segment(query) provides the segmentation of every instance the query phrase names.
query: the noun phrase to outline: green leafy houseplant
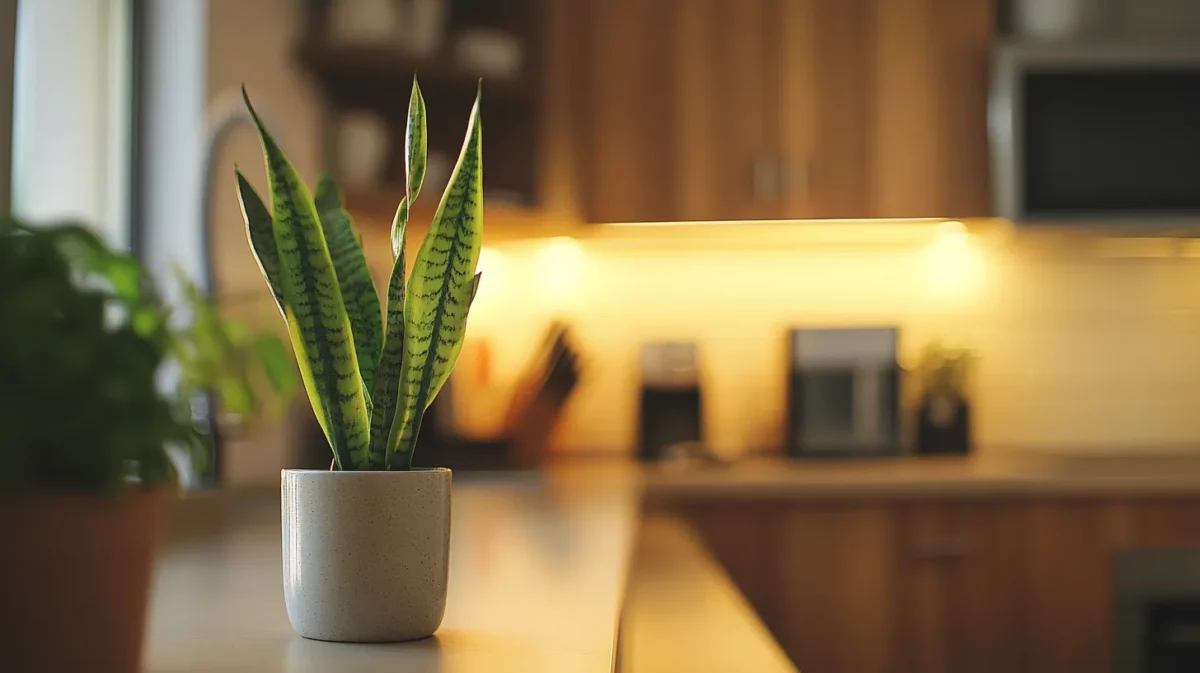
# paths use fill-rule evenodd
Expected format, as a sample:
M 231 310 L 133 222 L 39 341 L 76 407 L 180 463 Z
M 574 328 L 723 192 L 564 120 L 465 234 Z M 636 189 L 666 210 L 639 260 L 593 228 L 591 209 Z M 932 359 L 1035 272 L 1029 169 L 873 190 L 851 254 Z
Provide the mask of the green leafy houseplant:
M 926 345 L 923 349 L 917 369 L 921 384 L 921 393 L 926 398 L 941 397 L 958 400 L 965 397 L 968 380 L 977 360 L 975 353 L 968 349 L 947 347 L 936 340 Z
M 94 234 L 79 226 L 34 227 L 0 216 L 0 425 L 0 516 L 6 523 L 6 543 L 19 552 L 0 555 L 0 591 L 8 611 L 22 616 L 0 631 L 0 649 L 10 670 L 86 670 L 101 673 L 139 671 L 146 603 L 169 491 L 177 479 L 169 447 L 190 449 L 193 456 L 202 457 L 203 437 L 193 422 L 191 400 L 196 392 L 220 392 L 235 412 L 252 412 L 256 401 L 247 376 L 256 366 L 255 352 L 264 347 L 280 370 L 270 378 L 286 387 L 291 364 L 277 339 L 275 346 L 220 318 L 196 287 L 183 283 L 191 320 L 181 327 L 157 296 L 143 267 L 131 256 L 109 250 Z M 176 364 L 174 384 L 164 375 L 169 363 Z
M 472 109 L 462 151 L 414 263 L 411 276 L 406 278 L 405 234 L 409 219 L 409 206 L 419 195 L 426 167 L 426 120 L 424 99 L 414 77 L 405 136 L 406 193 L 395 214 L 391 235 L 393 264 L 386 292 L 386 306 L 381 304 L 350 216 L 332 179 L 323 174 L 312 194 L 259 118 L 243 88 L 244 101 L 258 129 L 264 153 L 272 203 L 269 210 L 239 170 L 236 177 L 249 240 L 265 278 L 286 321 L 301 375 L 315 414 L 333 451 L 333 467 L 338 470 L 409 470 L 423 415 L 449 377 L 463 344 L 467 316 L 481 277 L 475 271 L 482 242 L 482 176 L 479 95 Z
M 0 422 L 4 429 L 0 491 L 52 490 L 115 493 L 134 485 L 174 484 L 177 473 L 167 451 L 169 444 L 189 450 L 197 460 L 203 460 L 204 441 L 193 422 L 190 403 L 196 393 L 218 392 L 232 412 L 252 414 L 259 404 L 250 382 L 260 362 L 268 367 L 268 380 L 284 395 L 291 386 L 292 366 L 277 339 L 252 335 L 238 324 L 221 319 L 206 298 L 181 276 L 187 308 L 193 318 L 183 327 L 175 326 L 140 263 L 130 255 L 109 250 L 93 233 L 80 226 L 31 227 L 6 216 L 0 221 L 0 313 L 5 319 L 0 334 Z M 178 384 L 164 391 L 159 376 L 167 361 L 178 363 Z
M 3 484 L 6 490 L 55 489 L 116 493 L 131 478 L 148 485 L 174 480 L 174 469 L 164 446 L 172 442 L 195 447 L 199 437 L 189 420 L 155 386 L 155 376 L 169 352 L 170 337 L 164 316 L 149 293 L 136 260 L 109 252 L 93 234 L 78 226 L 36 229 L 6 218 L 0 228 L 0 311 L 7 325 L 0 333 L 0 387 L 5 404 L 0 405 L 0 422 L 5 426 Z M 114 308 L 122 314 L 115 320 L 110 316 Z
M 968 398 L 968 382 L 977 357 L 971 350 L 963 348 L 949 348 L 934 340 L 925 346 L 917 370 L 921 384 L 920 403 L 917 412 L 917 450 L 923 454 L 964 454 L 970 451 L 971 434 L 970 405 Z

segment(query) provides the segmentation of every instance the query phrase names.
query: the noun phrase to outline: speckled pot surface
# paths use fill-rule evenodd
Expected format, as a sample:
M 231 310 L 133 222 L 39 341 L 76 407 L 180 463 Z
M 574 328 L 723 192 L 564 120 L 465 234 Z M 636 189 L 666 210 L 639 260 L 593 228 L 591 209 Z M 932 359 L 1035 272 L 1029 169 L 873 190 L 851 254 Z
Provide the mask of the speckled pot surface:
M 385 472 L 284 470 L 282 476 L 282 552 L 286 609 L 293 628 L 306 638 L 345 642 L 393 642 L 428 637 L 440 626 L 446 606 L 451 509 L 451 470 L 437 469 Z

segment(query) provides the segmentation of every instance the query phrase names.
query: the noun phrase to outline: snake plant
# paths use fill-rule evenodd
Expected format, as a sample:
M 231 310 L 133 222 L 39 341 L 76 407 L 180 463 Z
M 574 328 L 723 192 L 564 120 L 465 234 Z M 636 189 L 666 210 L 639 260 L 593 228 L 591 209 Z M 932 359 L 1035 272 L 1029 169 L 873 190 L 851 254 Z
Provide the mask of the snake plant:
M 288 327 L 301 375 L 315 414 L 333 451 L 334 470 L 408 470 L 424 413 L 449 377 L 463 345 L 467 316 L 481 277 L 475 272 L 482 242 L 482 181 L 480 103 L 478 91 L 460 155 L 407 280 L 405 242 L 410 206 L 418 197 L 425 172 L 427 144 L 425 103 L 414 77 L 405 133 L 406 190 L 394 217 L 391 233 L 393 263 L 386 292 L 386 304 L 381 304 L 351 218 L 331 177 L 323 174 L 312 194 L 259 118 L 243 88 L 245 104 L 258 129 L 264 153 L 272 203 L 269 209 L 239 171 L 236 178 L 250 245 Z

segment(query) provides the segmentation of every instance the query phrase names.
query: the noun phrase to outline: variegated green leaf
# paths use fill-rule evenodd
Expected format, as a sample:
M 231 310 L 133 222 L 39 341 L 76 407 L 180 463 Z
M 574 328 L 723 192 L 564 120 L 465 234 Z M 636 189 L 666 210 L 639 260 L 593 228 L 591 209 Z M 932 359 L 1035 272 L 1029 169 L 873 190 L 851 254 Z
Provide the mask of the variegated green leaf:
M 361 238 L 354 229 L 351 216 L 345 211 L 340 190 L 329 173 L 325 172 L 319 176 L 314 196 L 314 202 L 322 224 L 350 320 L 365 394 L 372 389 L 372 380 L 378 364 L 383 341 L 383 332 L 380 300 L 362 249 Z M 367 401 L 369 410 L 372 401 L 369 395 Z
M 449 366 L 434 384 L 430 397 L 431 402 L 438 395 L 448 379 L 460 355 L 465 342 L 465 338 L 461 338 L 454 345 L 448 357 L 449 362 Z M 469 316 L 470 310 L 478 290 L 479 284 L 481 280 L 482 272 L 478 272 L 474 275 L 470 296 L 467 307 L 467 315 L 464 319 L 464 329 Z
M 238 196 L 252 252 L 281 312 L 286 316 L 280 261 L 274 234 L 274 228 L 271 214 L 259 196 L 240 171 L 235 169 L 238 185 Z
M 409 210 L 407 197 L 402 197 L 395 216 L 391 230 L 391 238 L 393 257 L 393 261 L 402 255 L 405 240 L 406 227 L 409 217 Z
M 318 214 L 322 215 L 327 212 L 344 208 L 342 197 L 340 191 L 332 177 L 327 171 L 319 176 L 316 188 L 314 194 L 314 204 L 317 210 Z
M 391 428 L 402 391 L 399 385 L 402 369 L 405 342 L 404 321 L 406 258 L 403 241 L 407 225 L 407 210 L 403 199 L 393 221 L 393 234 L 398 233 L 401 242 L 398 255 L 394 261 L 387 291 L 386 322 L 386 333 L 382 355 L 371 392 L 373 402 L 371 410 L 371 455 L 386 455 Z
M 405 141 L 405 152 L 406 195 L 409 203 L 414 203 L 419 194 L 426 171 L 427 145 L 427 124 L 425 103 L 416 78 L 414 75 L 406 126 Z
M 475 286 L 474 275 L 482 243 L 482 169 L 480 99 L 476 96 L 462 150 L 426 237 L 415 259 L 405 306 L 405 359 L 402 380 L 404 403 L 398 409 L 399 423 L 394 423 L 389 441 L 389 467 L 406 469 L 410 463 L 423 414 L 450 372 L 464 335 L 467 312 Z
M 328 247 L 312 197 L 295 170 L 259 119 L 243 88 L 243 99 L 259 131 L 271 188 L 275 237 L 281 266 L 287 323 L 304 383 L 335 456 L 339 469 L 369 468 L 369 427 L 365 397 L 354 347 L 351 326 Z
M 425 173 L 427 145 L 425 103 L 414 75 L 405 135 L 406 152 L 405 156 L 406 194 L 401 200 L 394 218 L 391 234 L 394 261 L 388 289 L 385 349 L 373 394 L 382 397 L 381 406 L 372 410 L 372 453 L 378 452 L 381 448 L 389 459 L 392 449 L 393 429 L 405 390 L 400 384 L 405 351 L 404 311 L 406 286 L 406 232 L 409 219 L 409 206 L 419 195 Z
M 370 391 L 375 372 L 378 366 L 384 340 L 380 300 L 360 243 L 354 230 L 351 216 L 343 209 L 337 208 L 321 212 L 320 220 L 349 318 L 364 391 Z
M 409 205 L 416 201 L 421 189 L 426 171 L 427 149 L 427 128 L 425 104 L 416 77 L 414 76 L 406 125 L 405 138 L 405 160 L 406 194 L 400 205 L 404 215 L 394 220 L 392 234 L 393 258 L 398 257 L 403 241 L 403 233 L 398 231 L 395 223 L 403 221 L 407 225 Z

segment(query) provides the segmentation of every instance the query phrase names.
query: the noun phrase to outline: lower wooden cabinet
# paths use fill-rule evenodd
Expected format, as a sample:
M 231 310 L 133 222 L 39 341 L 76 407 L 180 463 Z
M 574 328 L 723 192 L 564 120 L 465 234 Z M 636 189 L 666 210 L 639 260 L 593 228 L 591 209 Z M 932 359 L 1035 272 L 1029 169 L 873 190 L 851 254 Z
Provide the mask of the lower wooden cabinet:
M 1032 673 L 1061 673 L 1065 671 L 1089 671 L 1104 673 L 1112 670 L 1112 552 L 1122 546 L 1114 526 L 1122 509 L 1119 505 L 1097 502 L 1068 502 L 1033 502 L 1022 507 L 1025 528 L 1021 567 L 1023 572 L 1022 597 L 1025 607 L 1020 617 L 1024 636 L 1022 644 L 1027 656 L 1026 670 Z
M 881 506 L 825 505 L 789 509 L 780 515 L 770 537 L 768 574 L 774 587 L 764 620 L 801 671 L 860 671 L 864 673 L 887 671 L 893 648 L 890 551 L 893 542 L 888 509 Z
M 906 673 L 1018 673 L 1025 670 L 1021 643 L 1023 518 L 1019 510 L 1005 505 L 934 503 L 896 506 L 893 513 L 897 544 L 893 553 L 895 592 L 893 617 L 897 632 L 894 670 Z
M 657 503 L 655 509 L 670 509 L 692 523 L 802 672 L 814 673 L 1105 673 L 1112 670 L 1112 554 L 1127 547 L 1200 546 L 1200 501 L 1065 499 L 848 503 L 750 499 L 735 502 Z

